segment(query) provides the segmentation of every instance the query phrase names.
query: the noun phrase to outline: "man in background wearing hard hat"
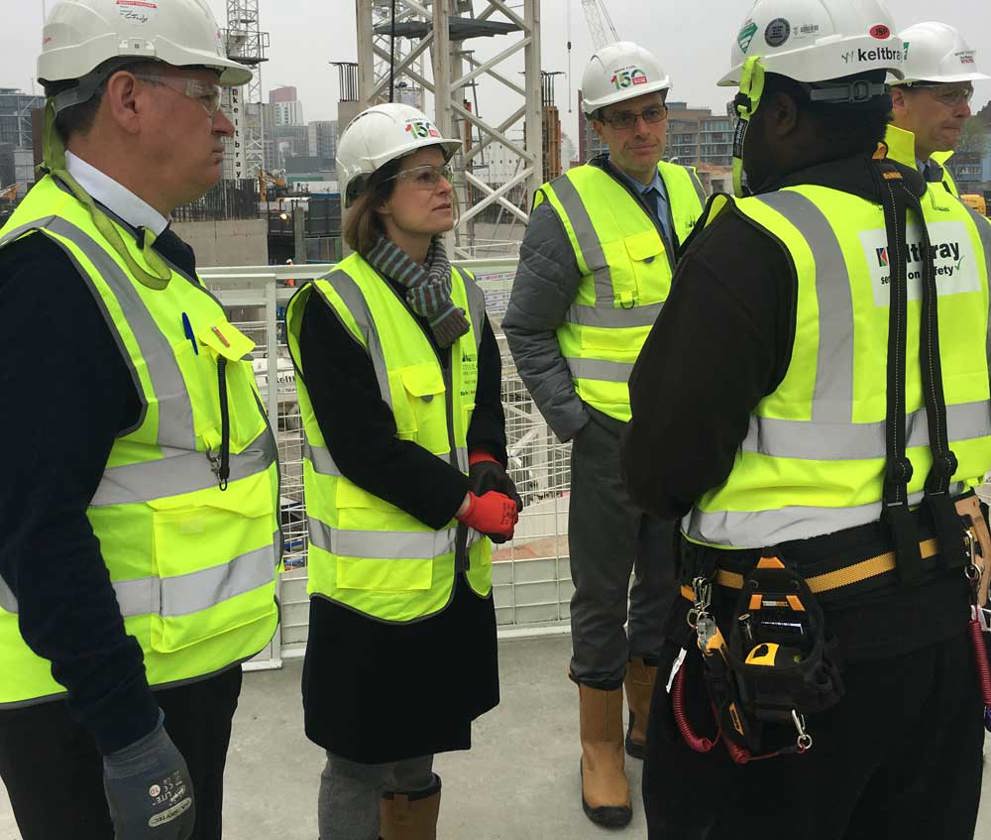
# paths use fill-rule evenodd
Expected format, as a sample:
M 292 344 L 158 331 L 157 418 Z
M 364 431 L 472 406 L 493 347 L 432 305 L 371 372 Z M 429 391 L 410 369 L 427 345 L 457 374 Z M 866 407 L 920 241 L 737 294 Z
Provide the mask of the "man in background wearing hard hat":
M 901 163 L 918 168 L 929 183 L 941 183 L 954 195 L 959 194 L 956 185 L 945 165 L 959 144 L 965 124 L 972 114 L 969 104 L 974 93 L 973 82 L 991 78 L 977 70 L 975 53 L 955 28 L 940 22 L 923 22 L 910 27 L 900 33 L 906 49 L 905 78 L 892 81 L 893 120 L 885 137 L 889 157 Z
M 680 247 L 700 215 L 705 197 L 693 169 L 662 162 L 666 142 L 668 78 L 650 52 L 629 41 L 606 46 L 593 56 L 583 76 L 583 109 L 610 152 L 571 170 L 537 192 L 508 309 L 502 325 L 521 376 L 544 418 L 562 441 L 573 440 L 569 532 L 571 571 L 575 590 L 571 603 L 573 652 L 569 675 L 580 687 L 582 803 L 589 818 L 602 825 L 622 826 L 631 819 L 628 783 L 624 772 L 623 685 L 625 680 L 630 713 L 626 752 L 642 757 L 662 621 L 673 598 L 672 528 L 644 516 L 625 493 L 619 471 L 619 435 L 630 416 L 627 379 L 645 338 L 667 296 Z
M 197 280 L 193 251 L 167 227 L 173 208 L 202 196 L 221 176 L 224 142 L 234 129 L 220 108 L 221 86 L 248 82 L 251 72 L 226 57 L 216 22 L 203 0 L 132 4 L 105 0 L 65 0 L 54 7 L 46 23 L 37 76 L 46 88 L 45 174 L 0 231 L 0 331 L 5 339 L 0 382 L 32 408 L 30 419 L 6 413 L 4 479 L 0 484 L 0 770 L 23 840 L 220 840 L 225 758 L 241 683 L 241 663 L 268 645 L 276 626 L 275 573 L 280 561 L 277 448 L 258 395 L 250 362 L 253 343 L 228 322 L 221 306 Z
M 737 87 L 737 196 L 715 199 L 676 273 L 670 297 L 640 356 L 630 383 L 632 418 L 622 456 L 634 500 L 661 517 L 682 522 L 682 595 L 672 619 L 653 705 L 643 779 L 650 840 L 851 840 L 857 838 L 972 840 L 982 780 L 983 710 L 975 663 L 987 661 L 977 618 L 967 631 L 979 550 L 991 557 L 991 539 L 973 489 L 991 466 L 987 303 L 991 228 L 950 193 L 928 187 L 915 168 L 875 157 L 891 109 L 885 75 L 902 75 L 903 44 L 880 0 L 757 0 L 736 36 L 729 72 L 720 83 Z

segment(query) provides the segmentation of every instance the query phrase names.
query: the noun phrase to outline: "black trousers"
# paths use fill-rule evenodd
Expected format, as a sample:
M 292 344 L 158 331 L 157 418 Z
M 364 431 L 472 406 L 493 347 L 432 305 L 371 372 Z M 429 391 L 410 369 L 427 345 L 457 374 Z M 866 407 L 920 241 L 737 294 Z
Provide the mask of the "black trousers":
M 115 840 L 104 792 L 102 759 L 89 732 L 71 718 L 63 700 L 0 712 L 0 777 L 6 786 L 23 840 Z M 231 723 L 241 689 L 242 673 L 239 665 L 212 677 L 175 688 L 154 692 L 165 715 L 165 728 L 185 758 L 192 777 L 196 803 L 196 823 L 193 840 L 220 840 L 222 832 L 223 775 L 231 731 Z
M 940 840 L 971 840 L 974 834 L 982 781 L 983 710 L 969 638 L 962 634 L 901 656 L 849 664 L 844 670 L 846 695 L 834 709 L 806 721 L 815 743 L 807 755 L 779 757 L 738 766 L 731 762 L 722 743 L 707 755 L 690 751 L 676 727 L 663 678 L 655 687 L 643 776 L 643 792 L 649 840 L 877 840 L 881 838 Z M 686 707 L 694 731 L 712 737 L 715 727 L 702 680 L 700 656 L 695 652 L 686 658 Z

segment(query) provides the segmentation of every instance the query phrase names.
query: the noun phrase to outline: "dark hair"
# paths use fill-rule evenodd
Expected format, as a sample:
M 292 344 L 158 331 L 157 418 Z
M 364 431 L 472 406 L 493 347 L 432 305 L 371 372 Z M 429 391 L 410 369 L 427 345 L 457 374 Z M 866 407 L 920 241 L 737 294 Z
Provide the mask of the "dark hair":
M 890 96 L 879 96 L 863 103 L 846 103 L 838 104 L 810 100 L 809 86 L 779 74 L 768 73 L 765 78 L 765 86 L 761 97 L 763 101 L 779 93 L 786 95 L 794 101 L 799 111 L 815 122 L 817 135 L 823 148 L 829 150 L 831 158 L 836 159 L 862 154 L 873 154 L 879 142 L 883 140 L 892 108 Z M 840 78 L 822 84 L 827 85 L 862 80 L 878 84 L 883 83 L 885 75 L 884 70 L 872 73 Z
M 157 62 L 144 60 L 123 62 L 119 59 L 112 59 L 94 69 L 91 75 L 103 76 L 89 99 L 64 109 L 57 114 L 55 120 L 55 128 L 63 143 L 67 143 L 74 134 L 87 134 L 92 128 L 104 95 L 109 78 L 115 73 L 121 71 L 136 73 L 153 68 Z M 76 80 L 54 82 L 45 86 L 46 96 L 51 97 L 69 90 L 78 85 Z
M 399 173 L 401 158 L 389 162 L 364 179 L 364 184 L 349 184 L 347 192 L 353 196 L 353 185 L 359 192 L 345 212 L 342 228 L 342 237 L 350 248 L 360 254 L 367 254 L 379 239 L 385 235 L 385 229 L 377 210 L 393 193 L 396 183 L 394 176 Z

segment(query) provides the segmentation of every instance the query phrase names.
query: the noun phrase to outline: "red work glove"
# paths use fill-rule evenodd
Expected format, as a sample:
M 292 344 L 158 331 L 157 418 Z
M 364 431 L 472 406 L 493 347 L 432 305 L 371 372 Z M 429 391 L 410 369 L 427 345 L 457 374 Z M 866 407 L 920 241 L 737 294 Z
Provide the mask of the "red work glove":
M 516 502 L 518 510 L 522 510 L 524 504 L 514 483 L 501 463 L 494 457 L 483 450 L 474 450 L 469 455 L 469 469 L 470 491 L 480 496 L 491 490 L 503 493 L 511 498 Z
M 480 496 L 469 491 L 467 508 L 456 516 L 459 521 L 500 543 L 512 538 L 515 526 L 519 515 L 516 501 L 505 494 L 494 491 L 489 491 Z

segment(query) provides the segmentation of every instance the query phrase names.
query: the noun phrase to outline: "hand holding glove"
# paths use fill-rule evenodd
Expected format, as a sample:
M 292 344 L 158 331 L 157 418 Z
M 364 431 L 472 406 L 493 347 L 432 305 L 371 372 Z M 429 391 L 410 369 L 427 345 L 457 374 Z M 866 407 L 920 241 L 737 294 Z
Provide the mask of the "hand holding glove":
M 470 491 L 456 517 L 459 521 L 487 536 L 497 543 L 502 543 L 512 538 L 514 530 L 519 514 L 516 501 L 503 493 L 495 491 L 489 491 L 480 496 Z
M 116 840 L 187 840 L 192 836 L 195 820 L 195 808 L 192 782 L 185 760 L 164 729 L 164 714 L 160 714 L 159 723 L 153 731 L 133 744 L 104 757 L 104 787 Z
M 524 504 L 517 491 L 515 484 L 501 463 L 491 455 L 481 450 L 477 450 L 470 453 L 469 458 L 469 479 L 471 484 L 470 489 L 477 495 L 482 495 L 492 489 L 508 496 L 516 502 L 518 510 L 522 510 Z

